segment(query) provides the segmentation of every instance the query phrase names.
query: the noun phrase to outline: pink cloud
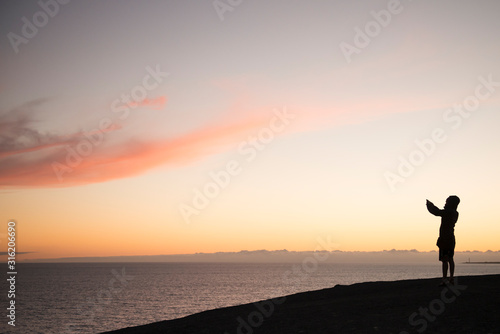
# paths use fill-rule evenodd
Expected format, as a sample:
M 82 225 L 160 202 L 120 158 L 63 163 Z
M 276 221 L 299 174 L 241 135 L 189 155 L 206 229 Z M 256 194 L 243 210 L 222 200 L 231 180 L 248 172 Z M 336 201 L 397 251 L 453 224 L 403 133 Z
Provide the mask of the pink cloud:
M 139 175 L 161 165 L 180 165 L 189 163 L 208 155 L 218 153 L 235 146 L 252 134 L 269 125 L 269 110 L 248 107 L 247 94 L 235 100 L 231 108 L 234 112 L 224 115 L 223 119 L 171 138 L 143 141 L 129 138 L 107 141 L 109 136 L 122 128 L 119 124 L 113 124 L 103 131 L 77 132 L 65 136 L 41 133 L 34 128 L 29 113 L 9 113 L 0 123 L 0 188 L 43 187 L 65 187 L 102 182 Z M 295 113 L 300 114 L 300 120 L 287 132 L 310 131 L 347 124 L 361 123 L 384 115 L 447 106 L 432 96 L 421 96 L 369 96 L 357 99 L 352 96 L 341 97 L 328 105 L 314 104 L 313 100 L 302 99 L 292 104 Z M 151 107 L 164 104 L 166 99 L 143 100 L 142 105 Z M 234 115 L 248 115 L 239 119 L 234 119 Z
M 176 137 L 153 141 L 143 141 L 128 139 L 112 145 L 104 142 L 105 132 L 112 132 L 121 128 L 115 124 L 103 132 L 99 130 L 85 133 L 79 132 L 64 136 L 54 136 L 44 135 L 29 127 L 27 121 L 18 122 L 18 126 L 11 129 L 9 138 L 15 138 L 15 132 L 30 131 L 36 135 L 36 140 L 29 144 L 3 140 L 4 148 L 0 152 L 0 188 L 67 187 L 102 182 L 138 175 L 163 164 L 179 165 L 188 163 L 206 155 L 216 153 L 228 148 L 239 140 L 244 140 L 246 135 L 268 125 L 269 117 L 253 116 L 237 121 L 222 121 L 202 127 Z

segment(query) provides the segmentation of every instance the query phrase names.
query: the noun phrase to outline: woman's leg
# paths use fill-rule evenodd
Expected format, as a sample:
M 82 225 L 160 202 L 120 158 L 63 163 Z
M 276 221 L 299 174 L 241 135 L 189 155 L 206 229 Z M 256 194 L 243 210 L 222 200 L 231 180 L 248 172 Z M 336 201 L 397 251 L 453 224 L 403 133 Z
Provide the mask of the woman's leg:
M 455 264 L 453 258 L 451 258 L 449 259 L 450 267 L 450 279 L 453 283 L 454 278 L 454 274 Z
M 448 258 L 446 257 L 444 257 L 442 261 L 442 266 L 443 280 L 447 278 L 448 264 Z

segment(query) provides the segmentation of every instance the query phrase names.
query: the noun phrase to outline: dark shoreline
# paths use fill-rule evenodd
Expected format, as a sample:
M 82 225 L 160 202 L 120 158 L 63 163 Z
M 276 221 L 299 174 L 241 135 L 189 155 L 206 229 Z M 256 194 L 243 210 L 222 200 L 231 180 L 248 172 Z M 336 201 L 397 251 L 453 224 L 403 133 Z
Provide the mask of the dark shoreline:
M 191 333 L 219 334 L 244 333 L 296 334 L 325 333 L 392 333 L 396 334 L 411 333 L 499 333 L 500 319 L 497 312 L 500 308 L 500 275 L 483 275 L 457 277 L 455 284 L 439 288 L 440 278 L 382 282 L 371 282 L 348 285 L 338 285 L 332 288 L 300 293 L 265 301 L 211 310 L 172 320 L 162 321 L 141 326 L 131 327 L 104 333 L 108 334 Z

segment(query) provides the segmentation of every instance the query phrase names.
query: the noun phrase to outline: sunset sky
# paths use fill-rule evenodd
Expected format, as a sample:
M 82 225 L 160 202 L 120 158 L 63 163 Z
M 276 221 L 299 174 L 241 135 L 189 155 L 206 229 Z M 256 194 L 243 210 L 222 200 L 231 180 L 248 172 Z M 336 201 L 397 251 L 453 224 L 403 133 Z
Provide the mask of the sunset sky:
M 455 194 L 461 198 L 460 217 L 456 227 L 457 250 L 499 250 L 500 214 L 497 210 L 500 162 L 500 40 L 499 1 L 262 1 L 64 1 L 4 1 L 0 5 L 0 223 L 1 252 L 6 251 L 6 223 L 13 218 L 17 223 L 17 252 L 33 252 L 18 256 L 18 260 L 62 257 L 171 254 L 268 249 L 315 250 L 318 237 L 330 236 L 340 251 L 377 251 L 387 249 L 434 250 L 440 221 L 425 210 L 426 198 L 442 208 L 448 195 Z

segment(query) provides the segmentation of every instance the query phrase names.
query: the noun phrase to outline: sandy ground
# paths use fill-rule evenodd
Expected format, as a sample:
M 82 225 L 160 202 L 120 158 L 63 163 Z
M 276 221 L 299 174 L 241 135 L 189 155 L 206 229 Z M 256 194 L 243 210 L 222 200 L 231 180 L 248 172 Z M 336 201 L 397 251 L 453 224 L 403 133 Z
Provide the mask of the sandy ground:
M 426 279 L 385 282 L 372 282 L 355 284 L 347 286 L 338 285 L 332 288 L 296 294 L 272 300 L 207 311 L 182 318 L 108 332 L 115 334 L 156 333 L 204 333 L 209 334 L 294 333 L 307 334 L 316 333 L 500 333 L 500 275 L 458 277 L 454 285 L 439 287 L 440 279 Z

